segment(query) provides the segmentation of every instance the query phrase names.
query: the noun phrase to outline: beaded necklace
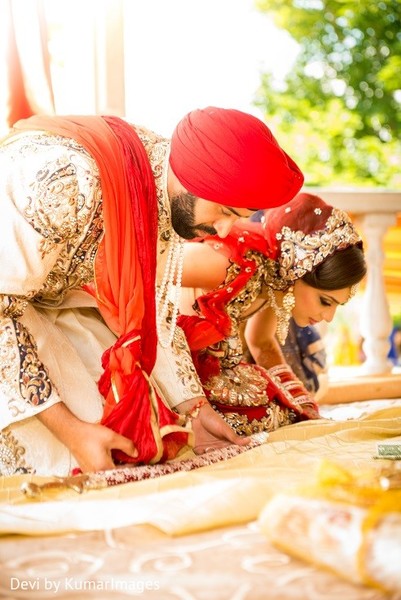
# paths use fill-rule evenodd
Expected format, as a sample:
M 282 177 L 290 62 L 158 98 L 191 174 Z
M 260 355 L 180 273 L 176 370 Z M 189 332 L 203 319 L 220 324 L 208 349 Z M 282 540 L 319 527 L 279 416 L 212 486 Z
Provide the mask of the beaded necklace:
M 184 257 L 184 241 L 174 232 L 170 241 L 167 259 L 161 284 L 158 289 L 156 299 L 157 314 L 156 317 L 156 325 L 159 343 L 164 348 L 169 347 L 172 343 L 174 337 L 177 321 L 181 296 L 181 287 Z M 163 325 L 169 323 L 167 336 L 163 330 Z M 172 309 L 170 310 L 170 304 L 172 304 Z
M 184 257 L 184 241 L 172 228 L 170 206 L 167 189 L 167 181 L 169 150 L 168 146 L 163 149 L 164 158 L 162 168 L 159 173 L 158 197 L 159 201 L 159 239 L 162 244 L 168 243 L 168 251 L 162 281 L 157 290 L 156 299 L 156 327 L 159 343 L 164 348 L 171 346 L 175 333 L 181 297 L 181 287 Z

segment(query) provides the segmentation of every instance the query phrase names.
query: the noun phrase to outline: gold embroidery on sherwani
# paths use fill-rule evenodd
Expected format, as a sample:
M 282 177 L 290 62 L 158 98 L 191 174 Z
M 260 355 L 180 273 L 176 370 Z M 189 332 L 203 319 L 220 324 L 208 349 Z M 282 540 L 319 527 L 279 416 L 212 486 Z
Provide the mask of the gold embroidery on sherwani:
M 37 152 L 40 146 L 60 145 L 65 147 L 65 154 L 47 163 L 36 175 L 35 179 L 29 186 L 31 193 L 28 197 L 24 212 L 26 219 L 41 236 L 39 247 L 42 258 L 60 248 L 60 252 L 52 269 L 42 287 L 35 295 L 35 301 L 50 304 L 59 304 L 68 289 L 77 288 L 93 280 L 93 267 L 96 251 L 103 232 L 102 207 L 102 199 L 99 174 L 96 162 L 84 149 L 71 139 L 44 133 L 30 136 L 20 150 L 20 154 Z
M 9 476 L 18 473 L 28 473 L 33 472 L 33 469 L 27 465 L 23 457 L 25 453 L 25 448 L 20 445 L 10 430 L 6 428 L 0 434 L 0 476 Z
M 44 285 L 35 297 L 35 301 L 48 303 L 53 299 L 62 299 L 67 289 L 71 289 L 78 288 L 87 283 L 93 280 L 94 261 L 99 242 L 103 232 L 102 205 L 99 203 L 94 214 L 90 227 L 85 238 L 72 255 L 69 251 L 72 247 L 68 244 L 58 257 L 52 270 L 47 277 Z
M 41 151 L 42 146 L 63 146 L 65 152 L 57 153 L 58 159 L 52 159 L 32 178 L 29 196 L 19 209 L 29 223 L 41 236 L 39 251 L 44 261 L 54 258 L 54 263 L 41 287 L 31 291 L 22 298 L 16 298 L 17 306 L 13 307 L 14 297 L 6 300 L 6 311 L 2 315 L 18 318 L 23 312 L 25 302 L 33 300 L 37 305 L 54 306 L 61 304 L 67 291 L 93 281 L 95 255 L 103 234 L 102 199 L 98 168 L 93 158 L 78 144 L 73 140 L 45 133 L 35 133 L 20 142 L 16 142 L 15 159 L 20 154 L 32 155 Z M 159 220 L 158 255 L 163 255 L 169 246 L 171 230 L 171 212 L 166 186 L 166 173 L 170 144 L 168 140 L 144 129 L 135 128 L 147 152 L 155 179 L 158 204 Z M 36 389 L 32 379 L 20 392 L 17 387 L 19 373 L 12 377 L 8 374 L 13 390 L 7 393 L 7 398 L 12 398 L 10 409 L 15 416 L 25 411 L 21 396 L 34 402 L 43 402 L 50 391 L 45 385 L 46 377 L 42 369 L 43 365 L 38 363 L 36 367 L 43 378 Z M 187 347 L 180 355 L 180 381 L 185 381 L 183 392 L 187 393 L 196 388 L 194 395 L 200 395 L 202 389 L 194 369 L 190 369 L 189 351 Z M 33 360 L 30 350 L 25 356 Z
M 0 314 L 5 317 L 16 318 L 20 317 L 24 312 L 28 303 L 27 297 L 9 296 L 0 293 Z
M 13 322 L 6 319 L 0 319 L 0 349 L 1 353 L 0 372 L 0 389 L 6 398 L 9 398 L 9 408 L 13 417 L 24 411 L 14 407 L 14 403 L 18 403 L 19 393 L 19 366 L 20 362 L 18 353 L 19 351 L 16 341 L 15 331 L 13 326 Z
M 157 135 L 153 132 L 144 128 L 136 127 L 135 129 L 143 144 L 147 152 L 155 180 L 158 205 L 158 222 L 160 253 L 165 253 L 172 234 L 171 213 L 169 200 L 166 187 L 166 176 L 168 165 L 170 146 L 170 140 Z
M 20 387 L 21 395 L 30 405 L 37 406 L 45 402 L 50 396 L 52 392 L 52 385 L 46 368 L 37 356 L 37 347 L 32 337 L 24 326 L 18 322 L 14 322 L 16 335 L 20 352 Z
M 48 400 L 53 390 L 53 386 L 51 382 L 46 368 L 37 356 L 37 347 L 32 337 L 25 327 L 17 321 L 13 322 L 19 353 L 19 391 L 21 396 L 29 404 L 33 406 L 39 406 Z M 10 411 L 13 412 L 12 399 L 9 402 Z M 14 405 L 14 413 L 16 408 Z
M 0 388 L 8 399 L 8 408 L 13 419 L 27 412 L 28 406 L 38 406 L 46 402 L 51 396 L 53 389 L 47 370 L 37 355 L 37 347 L 32 337 L 23 325 L 17 321 L 10 321 L 0 328 L 0 344 L 2 356 L 0 378 Z M 21 399 L 25 400 L 24 404 Z
M 176 371 L 178 377 L 183 388 L 187 390 L 190 398 L 204 395 L 203 389 L 199 382 L 195 368 L 193 364 L 191 356 L 189 352 L 186 338 L 183 330 L 178 327 L 177 326 L 174 337 L 174 343 L 172 349 L 175 357 Z

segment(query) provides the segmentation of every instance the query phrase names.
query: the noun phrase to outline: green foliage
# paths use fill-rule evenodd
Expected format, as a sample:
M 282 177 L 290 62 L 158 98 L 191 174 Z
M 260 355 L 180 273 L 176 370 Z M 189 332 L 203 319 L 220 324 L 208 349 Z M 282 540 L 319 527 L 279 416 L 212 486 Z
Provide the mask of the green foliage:
M 271 125 L 278 138 L 304 171 L 307 185 L 375 185 L 401 189 L 401 0 L 257 0 L 257 7 L 271 15 L 276 24 L 290 33 L 299 45 L 300 50 L 293 68 L 280 83 L 268 73 L 264 74 L 255 103 L 264 110 L 267 122 Z

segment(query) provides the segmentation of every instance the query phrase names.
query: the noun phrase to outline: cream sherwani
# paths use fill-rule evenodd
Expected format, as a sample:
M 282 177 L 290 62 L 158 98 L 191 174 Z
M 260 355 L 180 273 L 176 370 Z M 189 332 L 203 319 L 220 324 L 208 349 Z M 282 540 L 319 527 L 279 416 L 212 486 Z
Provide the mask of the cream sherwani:
M 0 475 L 22 472 L 65 475 L 77 464 L 72 455 L 35 416 L 40 412 L 60 401 L 65 403 L 73 413 L 85 421 L 97 422 L 102 416 L 102 400 L 96 384 L 101 373 L 101 355 L 116 339 L 99 315 L 94 298 L 83 290 L 82 285 L 92 282 L 94 258 L 103 233 L 102 198 L 98 168 L 93 158 L 73 140 L 43 132 L 24 132 L 5 139 L 0 147 L 0 283 Z M 171 348 L 158 350 L 158 359 L 152 376 L 172 408 L 187 399 L 201 395 L 202 389 L 191 360 L 184 336 L 178 329 Z M 157 280 L 161 280 L 171 232 L 170 213 L 164 175 L 170 142 L 144 129 L 136 128 L 150 159 L 156 182 L 159 208 L 159 232 Z

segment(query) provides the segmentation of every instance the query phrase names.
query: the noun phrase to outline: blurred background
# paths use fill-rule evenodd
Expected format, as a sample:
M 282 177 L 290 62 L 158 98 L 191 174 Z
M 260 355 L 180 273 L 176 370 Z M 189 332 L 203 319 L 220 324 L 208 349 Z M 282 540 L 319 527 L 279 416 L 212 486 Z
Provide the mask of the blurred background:
M 0 0 L 0 136 L 16 121 L 36 113 L 59 114 L 115 114 L 169 136 L 178 120 L 188 111 L 210 105 L 237 108 L 261 117 L 304 171 L 306 186 L 325 190 L 354 190 L 370 192 L 401 192 L 401 0 L 161 0 Z M 393 216 L 384 229 L 379 247 L 384 256 L 378 258 L 391 324 L 389 357 L 396 365 L 401 363 L 401 207 L 397 201 Z M 360 364 L 364 359 L 359 323 L 362 291 L 340 312 L 326 330 L 329 364 Z

